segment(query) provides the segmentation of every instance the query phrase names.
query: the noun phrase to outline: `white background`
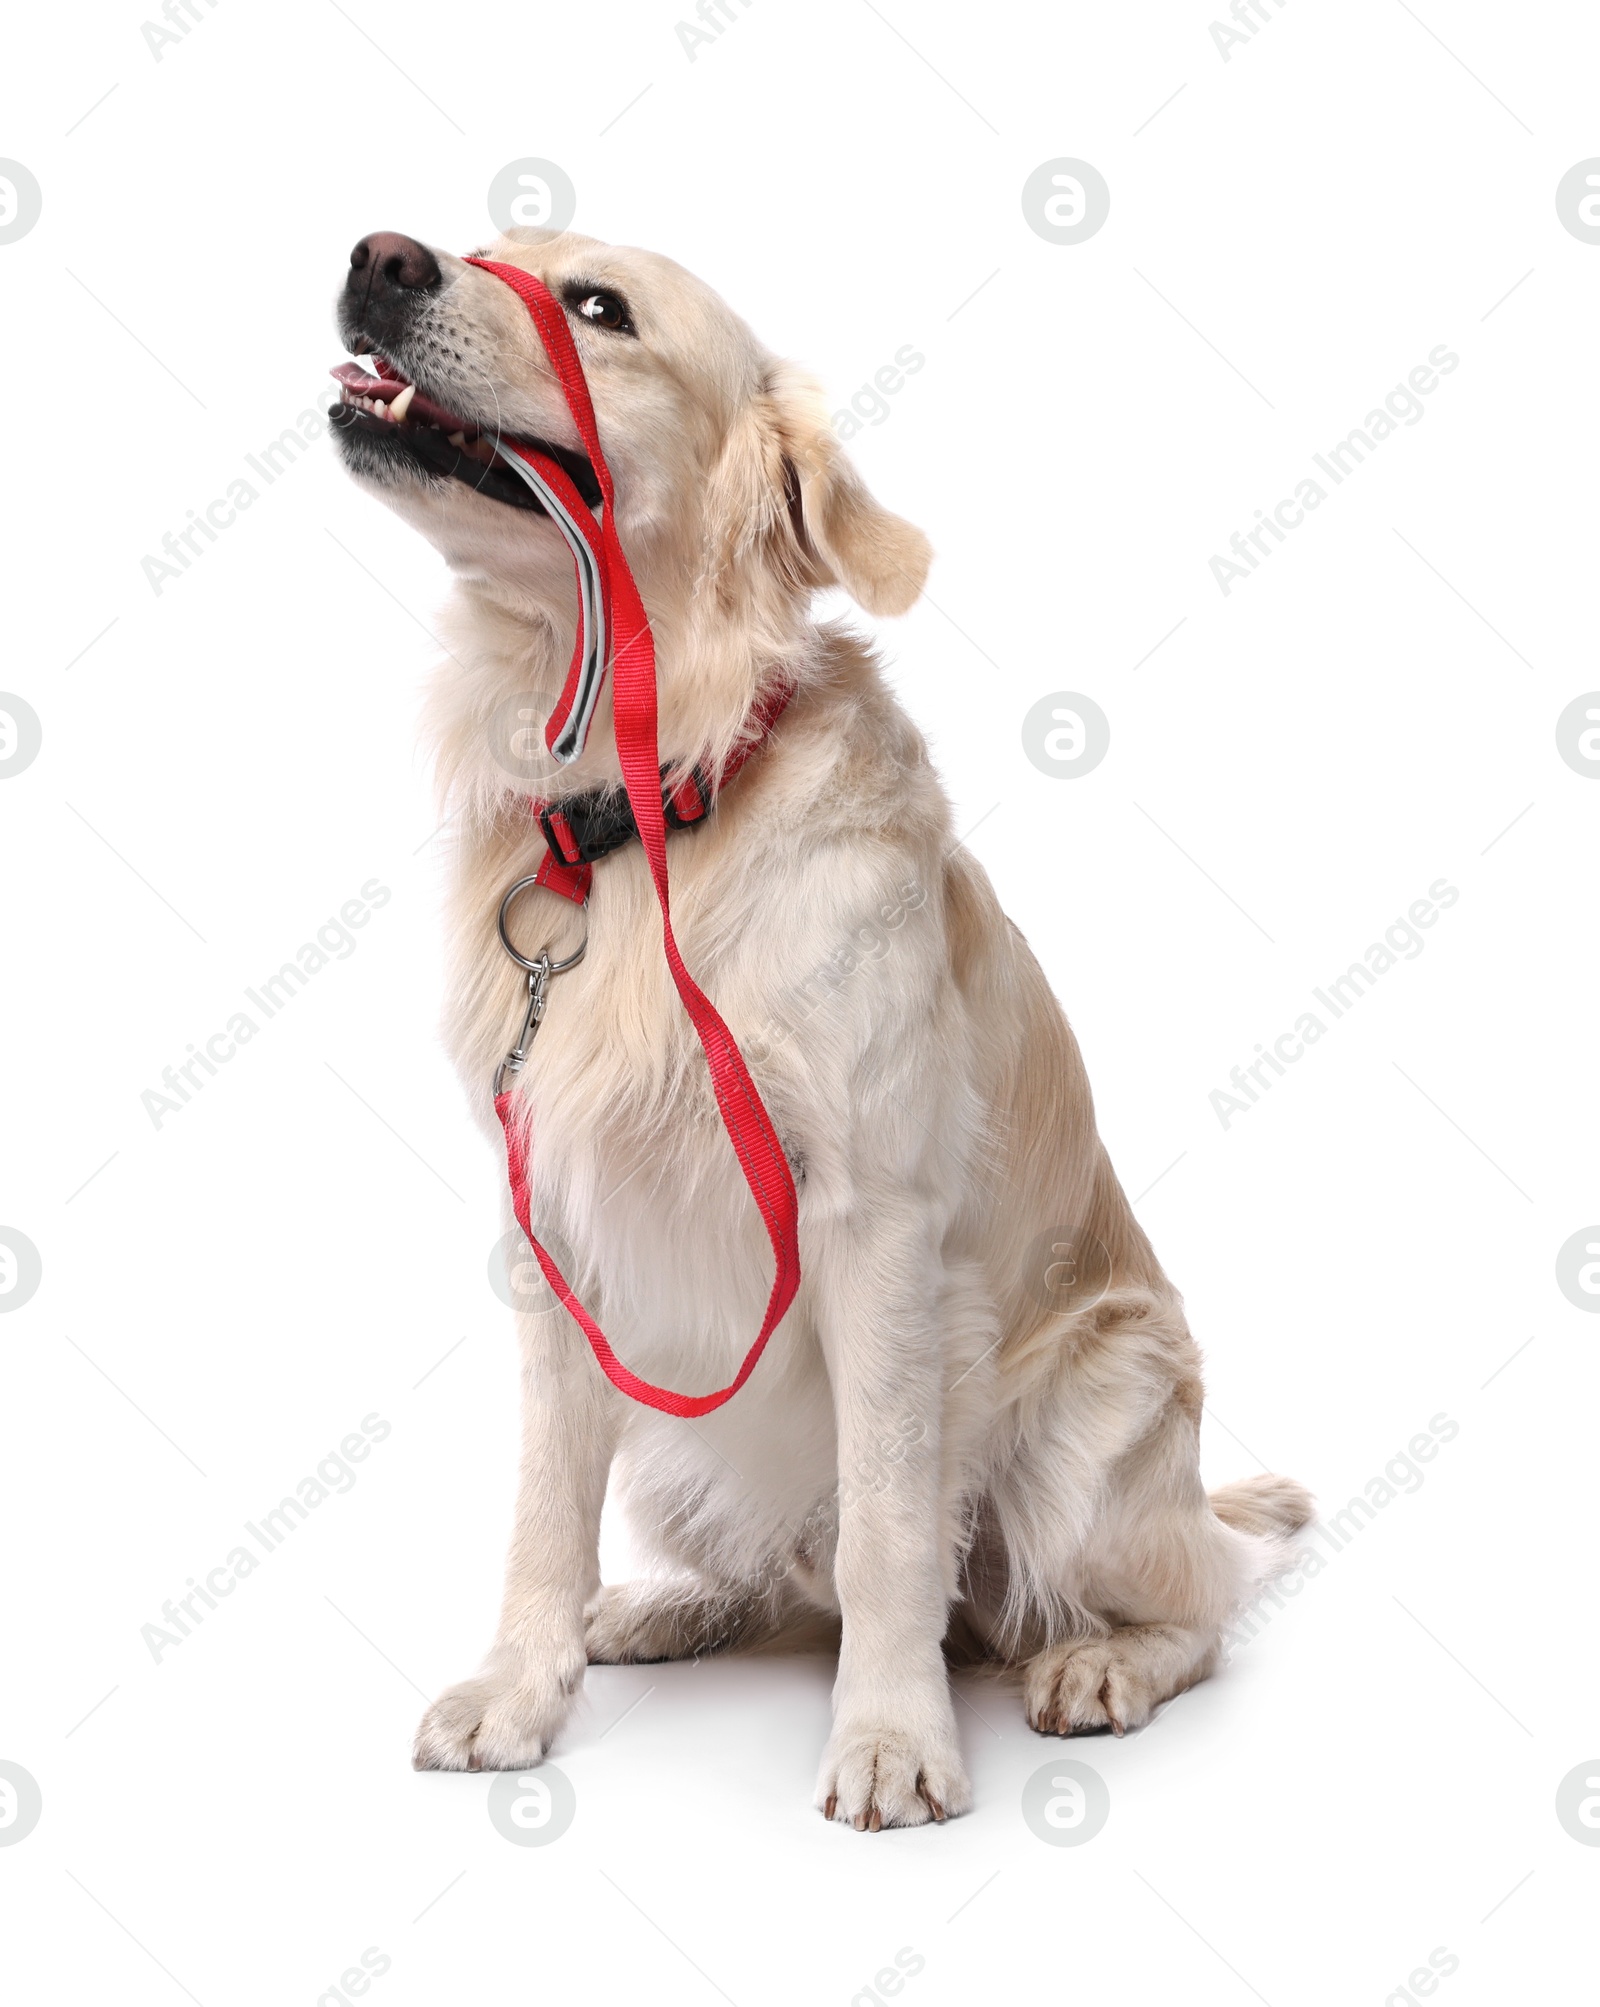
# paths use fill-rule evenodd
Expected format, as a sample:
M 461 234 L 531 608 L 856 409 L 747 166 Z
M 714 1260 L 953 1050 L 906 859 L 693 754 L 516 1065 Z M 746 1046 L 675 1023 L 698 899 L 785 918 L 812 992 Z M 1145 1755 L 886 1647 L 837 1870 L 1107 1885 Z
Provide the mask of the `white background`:
M 1029 1998 L 1378 2006 L 1444 1946 L 1448 2004 L 1584 1997 L 1578 1931 L 1600 1861 L 1557 1823 L 1557 1784 L 1596 1755 L 1591 1499 L 1598 1326 L 1556 1289 L 1556 1250 L 1594 1218 L 1594 823 L 1600 788 L 1557 758 L 1555 718 L 1600 679 L 1592 638 L 1598 248 L 1560 227 L 1556 182 L 1600 147 L 1593 106 L 1600 26 L 1584 9 L 1296 0 L 1222 61 L 1204 4 L 1017 9 L 758 0 L 691 63 L 671 3 L 594 8 L 220 3 L 155 62 L 132 0 L 13 20 L 0 147 L 39 177 L 43 220 L 0 254 L 6 336 L 8 688 L 41 715 L 44 751 L 0 790 L 6 852 L 6 1151 L 0 1218 L 42 1249 L 43 1286 L 0 1325 L 6 1573 L 0 1752 L 39 1780 L 44 1817 L 1 1861 L 7 1977 L 18 2000 L 309 2007 L 372 1945 L 391 1959 L 374 2001 L 848 2002 L 910 1946 L 913 2005 Z M 487 1820 L 488 1778 L 412 1774 L 408 1738 L 427 1697 L 475 1667 L 496 1611 L 516 1452 L 512 1326 L 486 1281 L 500 1175 L 440 1054 L 436 819 L 413 731 L 443 567 L 316 447 L 158 596 L 139 564 L 309 406 L 338 352 L 329 310 L 354 239 L 381 226 L 462 250 L 484 238 L 490 177 L 531 154 L 572 175 L 581 229 L 673 254 L 827 382 L 839 406 L 906 342 L 928 359 L 852 447 L 880 496 L 927 527 L 939 554 L 926 602 L 881 639 L 984 861 L 1064 999 L 1088 1057 L 1106 1140 L 1208 1351 L 1207 1478 L 1285 1469 L 1336 1510 L 1439 1413 L 1460 1433 L 1219 1675 L 1123 1742 L 1042 1743 L 1002 1686 L 964 1675 L 960 1713 L 978 1809 L 951 1827 L 860 1838 L 810 1809 L 832 1670 L 823 1658 L 598 1670 L 556 1755 L 579 1809 L 559 1843 L 515 1848 Z M 1226 1130 L 1207 1098 L 1440 876 L 1461 892 L 1425 943 Z M 371 1412 L 393 1433 L 204 1626 L 154 1664 L 139 1630 Z M 1226 598 L 1208 564 L 1441 342 L 1462 360 L 1395 436 Z M 394 896 L 333 964 L 159 1130 L 140 1098 L 372 877 Z M 1090 160 L 1111 185 L 1110 222 L 1081 246 L 1047 244 L 1024 222 L 1022 182 L 1056 156 Z M 1111 753 L 1091 776 L 1046 777 L 1023 757 L 1022 715 L 1058 690 L 1090 694 L 1111 719 Z M 1100 1771 L 1112 1814 L 1084 1847 L 1043 1846 L 1018 1810 L 1024 1781 L 1062 1753 Z

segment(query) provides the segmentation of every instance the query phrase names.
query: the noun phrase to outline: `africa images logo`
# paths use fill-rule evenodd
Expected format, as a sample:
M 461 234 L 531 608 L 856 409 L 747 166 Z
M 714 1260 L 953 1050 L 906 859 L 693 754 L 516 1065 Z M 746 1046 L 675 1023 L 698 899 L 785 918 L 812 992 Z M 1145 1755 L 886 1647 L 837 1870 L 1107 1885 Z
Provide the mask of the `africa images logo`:
M 1324 453 L 1313 453 L 1312 462 L 1333 487 L 1339 487 L 1386 440 L 1402 426 L 1413 427 L 1427 414 L 1422 398 L 1437 389 L 1441 379 L 1458 369 L 1460 358 L 1442 342 L 1387 394 L 1381 407 L 1372 408 L 1363 421 Z M 1297 484 L 1293 496 L 1281 499 L 1270 512 L 1257 508 L 1256 523 L 1245 532 L 1234 531 L 1229 546 L 1232 556 L 1212 555 L 1209 567 L 1224 597 L 1229 596 L 1235 583 L 1247 579 L 1280 544 L 1329 498 L 1330 489 L 1311 474 Z
M 1427 946 L 1420 930 L 1435 926 L 1441 914 L 1459 901 L 1459 891 L 1441 876 L 1429 886 L 1427 896 L 1413 901 L 1404 916 L 1391 921 L 1381 940 L 1371 943 L 1361 960 L 1352 962 L 1341 975 L 1313 988 L 1311 994 L 1328 1018 L 1308 1008 L 1268 1046 L 1257 1041 L 1255 1058 L 1231 1069 L 1228 1088 L 1214 1089 L 1207 1098 L 1222 1127 L 1227 1130 L 1235 1116 L 1247 1112 L 1329 1029 L 1331 1023 L 1346 1015 L 1401 960 L 1415 960 Z

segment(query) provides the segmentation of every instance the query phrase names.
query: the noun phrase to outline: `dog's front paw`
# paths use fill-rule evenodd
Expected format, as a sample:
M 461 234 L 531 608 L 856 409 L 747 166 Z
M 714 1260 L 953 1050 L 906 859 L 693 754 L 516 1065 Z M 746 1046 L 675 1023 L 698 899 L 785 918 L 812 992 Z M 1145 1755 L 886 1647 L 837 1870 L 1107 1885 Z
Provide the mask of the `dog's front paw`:
M 415 1739 L 413 1762 L 416 1770 L 514 1770 L 539 1763 L 567 1715 L 583 1671 L 581 1660 L 570 1676 L 565 1669 L 526 1666 L 504 1672 L 491 1670 L 446 1689 L 423 1717 Z
M 945 1733 L 920 1734 L 883 1726 L 836 1727 L 822 1762 L 815 1801 L 827 1817 L 874 1833 L 884 1827 L 913 1826 L 958 1815 L 971 1809 L 971 1791 L 951 1725 Z

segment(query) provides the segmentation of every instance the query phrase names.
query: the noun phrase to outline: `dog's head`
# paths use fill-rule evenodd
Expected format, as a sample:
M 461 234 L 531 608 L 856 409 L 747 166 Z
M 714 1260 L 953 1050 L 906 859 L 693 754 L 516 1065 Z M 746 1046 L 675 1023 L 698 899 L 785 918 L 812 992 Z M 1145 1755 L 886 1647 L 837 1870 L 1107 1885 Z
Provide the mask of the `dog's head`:
M 656 626 L 683 640 L 709 616 L 774 635 L 815 587 L 838 583 L 872 613 L 903 613 L 919 595 L 931 553 L 921 532 L 875 503 L 839 447 L 817 386 L 769 353 L 713 292 L 667 258 L 566 233 L 519 230 L 474 254 L 534 272 L 566 310 L 594 404 L 602 447 L 615 481 L 619 530 Z M 388 379 L 378 393 L 348 366 L 334 425 L 348 468 L 432 541 L 456 570 L 556 610 L 574 600 L 573 572 L 565 544 L 532 491 L 494 456 L 496 438 L 537 445 L 561 463 L 591 507 L 599 502 L 599 487 L 532 318 L 513 290 L 489 272 L 408 238 L 381 232 L 357 244 L 338 304 L 339 331 L 351 353 L 377 358 Z

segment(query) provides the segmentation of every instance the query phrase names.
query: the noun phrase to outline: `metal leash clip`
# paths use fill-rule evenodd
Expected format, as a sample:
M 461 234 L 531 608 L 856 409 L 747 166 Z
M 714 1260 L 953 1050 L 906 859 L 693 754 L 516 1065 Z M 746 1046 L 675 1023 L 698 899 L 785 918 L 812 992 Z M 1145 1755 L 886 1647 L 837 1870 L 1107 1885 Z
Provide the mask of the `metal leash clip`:
M 527 1003 L 522 1025 L 515 1044 L 497 1066 L 493 1084 L 493 1095 L 497 1101 L 503 1091 L 506 1075 L 517 1075 L 524 1067 L 546 1010 L 548 982 L 551 976 L 572 968 L 583 959 L 587 946 L 587 932 L 575 953 L 555 961 L 546 949 L 537 959 L 528 959 L 514 946 L 507 929 L 507 910 L 517 893 L 538 882 L 536 874 L 521 878 L 508 889 L 501 901 L 497 921 L 499 939 L 507 955 L 527 973 Z
M 552 965 L 547 954 L 528 975 L 528 1004 L 522 1027 L 516 1042 L 497 1067 L 493 1085 L 494 1096 L 497 1100 L 503 1090 L 505 1075 L 519 1073 L 525 1065 L 528 1054 L 545 1012 L 547 997 L 547 982 Z

